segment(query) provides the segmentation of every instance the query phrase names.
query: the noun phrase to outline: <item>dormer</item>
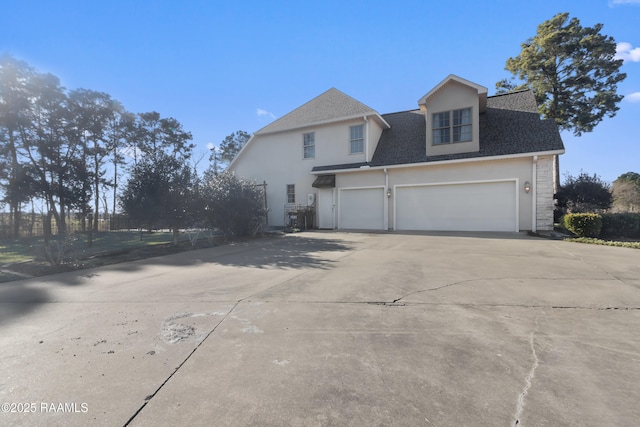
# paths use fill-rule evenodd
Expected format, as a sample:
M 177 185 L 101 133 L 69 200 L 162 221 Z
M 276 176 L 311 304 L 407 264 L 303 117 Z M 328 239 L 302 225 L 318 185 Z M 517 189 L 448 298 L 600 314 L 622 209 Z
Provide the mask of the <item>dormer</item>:
M 434 156 L 473 152 L 479 152 L 479 115 L 486 110 L 487 88 L 471 82 L 454 75 L 450 75 L 441 82 L 418 101 L 419 106 L 425 118 L 426 128 L 426 156 Z

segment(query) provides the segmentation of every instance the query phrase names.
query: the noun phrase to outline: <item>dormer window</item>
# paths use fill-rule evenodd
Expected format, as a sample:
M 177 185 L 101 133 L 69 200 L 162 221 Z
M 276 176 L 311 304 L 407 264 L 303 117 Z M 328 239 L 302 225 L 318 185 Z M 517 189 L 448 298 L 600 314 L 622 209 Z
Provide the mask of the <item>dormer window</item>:
M 472 140 L 472 127 L 471 108 L 466 108 L 457 110 L 435 113 L 432 115 L 433 123 L 432 127 L 433 137 L 433 144 L 437 145 L 462 142 L 468 142 Z

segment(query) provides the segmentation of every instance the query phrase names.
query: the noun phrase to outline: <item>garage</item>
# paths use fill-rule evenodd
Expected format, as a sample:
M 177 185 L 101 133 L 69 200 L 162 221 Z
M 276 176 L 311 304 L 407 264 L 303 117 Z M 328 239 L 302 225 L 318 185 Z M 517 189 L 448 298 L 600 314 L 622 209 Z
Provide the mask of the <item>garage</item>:
M 366 188 L 347 188 L 339 190 L 339 228 L 344 229 L 355 229 L 382 230 L 384 227 L 384 187 L 368 187 Z
M 518 231 L 518 220 L 517 180 L 507 180 L 457 183 L 396 186 L 394 212 L 395 230 L 430 230 L 453 231 L 497 231 L 514 232 Z

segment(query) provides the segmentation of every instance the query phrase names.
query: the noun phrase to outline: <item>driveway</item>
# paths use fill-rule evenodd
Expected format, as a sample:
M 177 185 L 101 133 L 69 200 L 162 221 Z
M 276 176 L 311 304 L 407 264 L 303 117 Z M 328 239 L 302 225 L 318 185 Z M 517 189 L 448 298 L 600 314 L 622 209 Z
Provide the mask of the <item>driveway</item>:
M 526 237 L 520 234 L 384 234 L 316 232 L 278 237 L 0 285 L 0 425 L 124 426 L 193 425 L 318 426 L 337 425 L 370 426 L 636 426 L 640 416 L 640 251 Z

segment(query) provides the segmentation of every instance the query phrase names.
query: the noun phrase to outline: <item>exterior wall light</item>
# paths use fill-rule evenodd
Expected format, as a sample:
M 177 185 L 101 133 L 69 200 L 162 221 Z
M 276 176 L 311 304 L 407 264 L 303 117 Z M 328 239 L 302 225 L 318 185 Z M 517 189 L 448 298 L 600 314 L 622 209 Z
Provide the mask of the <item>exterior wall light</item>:
M 529 193 L 531 189 L 531 185 L 529 181 L 526 181 L 524 185 L 524 191 L 527 193 Z
M 392 188 L 388 188 L 386 194 L 388 198 L 390 198 L 392 194 L 391 189 Z

